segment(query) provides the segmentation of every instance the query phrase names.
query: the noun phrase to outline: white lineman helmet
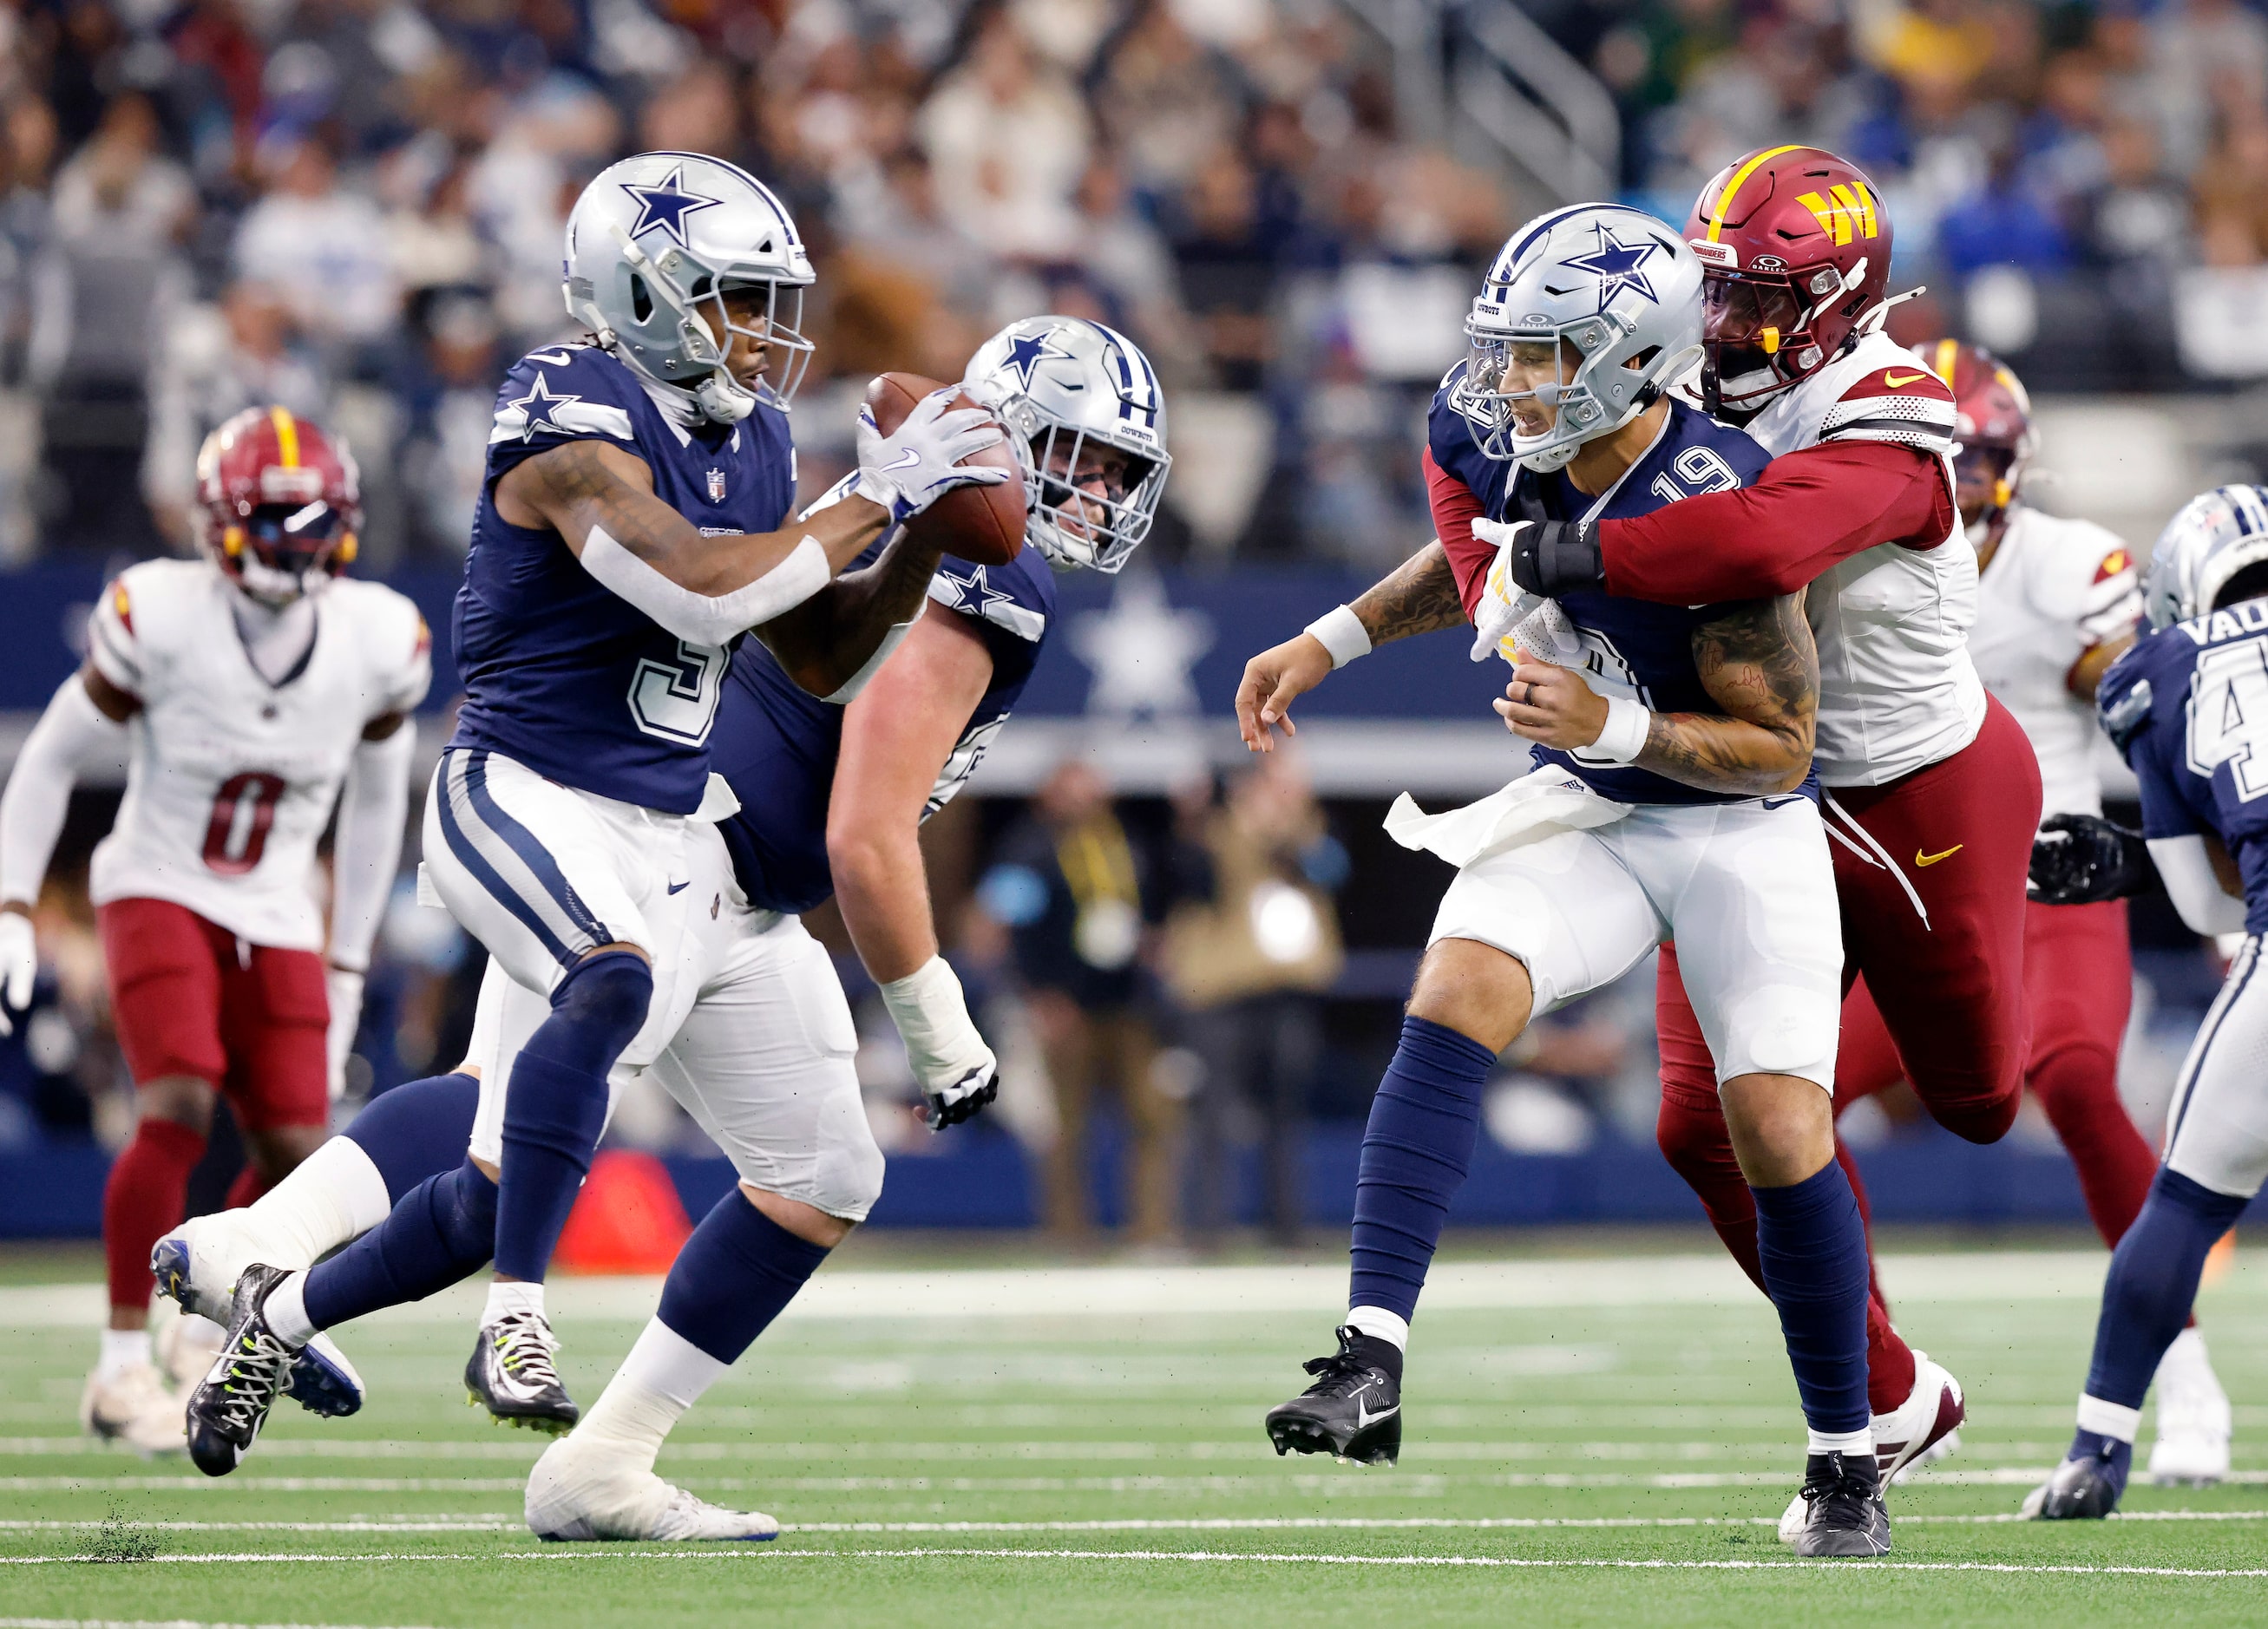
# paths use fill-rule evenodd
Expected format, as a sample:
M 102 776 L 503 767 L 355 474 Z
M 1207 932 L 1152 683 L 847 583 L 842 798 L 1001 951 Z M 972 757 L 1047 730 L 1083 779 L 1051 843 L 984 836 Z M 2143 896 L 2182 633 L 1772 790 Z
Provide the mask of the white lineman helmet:
M 1547 213 L 1521 226 L 1501 249 L 1472 305 L 1466 327 L 1469 351 L 1465 376 L 1453 389 L 1450 404 L 1476 425 L 1484 453 L 1541 472 L 1560 468 L 1589 440 L 1614 432 L 1650 405 L 1701 356 L 1701 268 L 1690 248 L 1674 230 L 1638 210 L 1611 204 L 1583 204 Z M 1517 433 L 1511 403 L 1529 394 L 1504 387 L 1513 345 L 1548 343 L 1563 357 L 1562 341 L 1580 356 L 1571 373 L 1562 360 L 1557 384 L 1536 387 L 1533 397 L 1557 410 L 1553 428 L 1535 437 Z
M 762 397 L 784 408 L 807 365 L 813 345 L 800 334 L 802 292 L 815 277 L 790 214 L 769 188 L 736 165 L 701 154 L 655 150 L 622 160 L 602 171 L 584 190 L 570 216 L 565 234 L 563 283 L 567 312 L 646 379 L 690 393 L 707 418 L 727 424 L 745 419 Z M 765 377 L 755 393 L 735 381 L 726 365 L 727 333 L 764 338 L 771 349 Z M 730 322 L 722 297 L 727 290 L 765 290 L 767 318 L 757 329 Z
M 1027 504 L 1027 539 L 1056 563 L 1116 573 L 1151 528 L 1169 466 L 1165 403 L 1154 371 L 1138 346 L 1112 328 L 1082 319 L 1043 315 L 1012 323 L 980 346 L 965 371 L 963 384 L 1007 425 L 1024 472 Z M 1079 470 L 1099 465 L 1098 479 L 1073 485 Z M 1095 456 L 1113 449 L 1122 457 Z
M 2268 490 L 2255 485 L 2234 484 L 2215 488 L 2191 500 L 2167 525 L 2154 544 L 2143 585 L 2147 622 L 2157 630 L 2212 612 L 2231 580 L 2244 569 L 2268 561 Z

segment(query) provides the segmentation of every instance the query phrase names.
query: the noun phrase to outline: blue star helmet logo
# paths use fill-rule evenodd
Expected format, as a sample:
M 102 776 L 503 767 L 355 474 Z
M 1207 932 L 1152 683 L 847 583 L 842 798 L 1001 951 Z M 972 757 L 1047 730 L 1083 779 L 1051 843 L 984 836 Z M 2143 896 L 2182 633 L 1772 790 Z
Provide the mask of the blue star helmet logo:
M 1053 344 L 1051 328 L 1035 335 L 1015 337 L 1012 340 L 1002 366 L 1017 373 L 1020 389 L 1028 392 L 1035 370 L 1044 360 L 1071 360 L 1072 354 Z
M 559 422 L 557 415 L 561 409 L 583 399 L 578 394 L 558 395 L 549 391 L 546 376 L 540 371 L 528 395 L 511 401 L 506 406 L 522 410 L 526 419 L 519 433 L 524 443 L 530 440 L 540 430 L 560 435 L 571 433 L 569 428 Z
M 1622 243 L 1605 224 L 1594 225 L 1600 246 L 1591 253 L 1561 260 L 1560 266 L 1592 274 L 1599 279 L 1599 311 L 1603 312 L 1617 294 L 1627 288 L 1651 303 L 1660 304 L 1645 268 L 1649 260 L 1665 252 L 1659 242 L 1643 236 L 1637 243 Z
M 655 228 L 663 231 L 681 247 L 688 246 L 683 223 L 685 215 L 721 203 L 721 200 L 687 191 L 683 183 L 683 165 L 675 165 L 658 186 L 622 182 L 623 190 L 637 202 L 640 212 L 629 234 L 635 240 Z

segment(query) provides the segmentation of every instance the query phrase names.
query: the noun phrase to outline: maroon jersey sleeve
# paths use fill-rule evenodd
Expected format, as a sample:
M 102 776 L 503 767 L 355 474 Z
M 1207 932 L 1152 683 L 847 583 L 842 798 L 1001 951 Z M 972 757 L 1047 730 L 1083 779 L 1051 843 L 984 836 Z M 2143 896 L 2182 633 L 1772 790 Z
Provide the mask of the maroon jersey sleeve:
M 1481 597 L 1497 548 L 1472 536 L 1471 522 L 1485 514 L 1481 501 L 1460 478 L 1440 468 L 1428 449 L 1422 458 L 1433 525 L 1456 578 L 1462 600 L 1469 619 Z
M 1889 542 L 1926 550 L 1948 537 L 1956 514 L 1942 464 L 1933 453 L 1891 442 L 1851 439 L 1827 443 L 1775 459 L 1755 484 L 1744 488 L 1685 498 L 1644 517 L 1600 522 L 1599 540 L 1609 592 L 1657 603 L 1690 605 L 1778 596 L 1801 589 L 1834 564 L 1869 547 Z

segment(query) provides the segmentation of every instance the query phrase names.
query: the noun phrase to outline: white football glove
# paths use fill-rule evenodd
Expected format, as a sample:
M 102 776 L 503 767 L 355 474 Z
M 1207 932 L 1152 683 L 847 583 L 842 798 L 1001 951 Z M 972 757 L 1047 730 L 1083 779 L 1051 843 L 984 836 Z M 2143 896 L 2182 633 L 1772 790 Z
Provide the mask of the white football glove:
M 10 1009 L 19 1012 L 29 1006 L 33 999 L 38 967 L 37 949 L 33 925 L 28 917 L 13 911 L 0 912 L 0 1036 L 11 1035 L 15 1025 Z
M 1563 665 L 1580 665 L 1583 653 L 1579 635 L 1556 601 L 1521 591 L 1512 578 L 1510 565 L 1514 542 L 1529 522 L 1502 523 L 1476 518 L 1471 532 L 1478 540 L 1497 545 L 1498 554 L 1488 573 L 1483 594 L 1475 612 L 1476 637 L 1469 657 L 1476 664 L 1497 655 L 1515 664 L 1523 654 Z
M 365 975 L 336 966 L 327 966 L 325 978 L 329 1010 L 327 1046 L 328 1092 L 330 1100 L 335 1103 L 342 1097 L 345 1087 L 344 1069 L 359 1027 Z
M 912 974 L 878 987 L 905 1044 L 909 1064 L 927 1100 L 929 1126 L 933 1133 L 971 1118 L 993 1100 L 998 1091 L 998 1060 L 968 1015 L 961 986 L 948 962 L 936 956 Z
M 996 484 L 1010 478 L 1007 470 L 963 467 L 959 460 L 1004 442 L 1005 434 L 990 414 L 979 407 L 947 408 L 961 387 L 948 385 L 921 399 L 893 435 L 883 437 L 869 407 L 860 406 L 857 431 L 858 473 L 855 493 L 887 509 L 895 524 L 923 510 L 950 489 L 966 484 Z

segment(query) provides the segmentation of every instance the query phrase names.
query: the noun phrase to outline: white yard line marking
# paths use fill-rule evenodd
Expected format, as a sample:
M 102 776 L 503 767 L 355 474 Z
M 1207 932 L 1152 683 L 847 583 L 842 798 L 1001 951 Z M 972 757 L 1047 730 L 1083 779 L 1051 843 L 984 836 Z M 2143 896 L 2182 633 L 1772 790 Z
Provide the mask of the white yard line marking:
M 1128 1532 L 1146 1531 L 1655 1530 L 1776 1526 L 1777 1516 L 1742 1517 L 1342 1517 L 1130 1518 L 1037 1521 L 830 1522 L 784 1523 L 784 1532 L 801 1534 L 901 1534 Z M 431 1518 L 403 1516 L 335 1522 L 135 1520 L 137 1530 L 179 1532 L 467 1533 L 517 1531 L 524 1525 L 518 1516 Z M 2117 1513 L 2110 1521 L 2155 1523 L 2268 1522 L 2268 1510 L 2209 1511 L 2170 1510 Z M 2012 1512 L 1974 1514 L 1900 1514 L 1895 1524 L 1985 1525 L 2018 1523 L 2029 1519 Z M 107 1523 L 93 1520 L 4 1520 L 0 1531 L 83 1531 L 100 1529 Z
M 448 1563 L 633 1561 L 725 1561 L 790 1557 L 839 1560 L 995 1559 L 1015 1560 L 1143 1561 L 1191 1563 L 1549 1570 L 1564 1569 L 1835 1572 L 1851 1564 L 1836 1560 L 1608 1558 L 1524 1558 L 1490 1556 L 1374 1556 L 1317 1552 L 1293 1552 L 938 1547 L 899 1549 L 794 1549 L 766 1544 L 718 1549 L 554 1549 L 474 1553 L 288 1553 L 232 1552 L 159 1555 L 138 1565 Z M 2039 1564 L 1877 1559 L 1856 1564 L 1871 1569 L 1892 1571 L 2201 1579 L 2268 1578 L 2268 1568 L 2211 1568 L 2084 1564 Z M 0 1557 L 0 1566 L 99 1565 L 77 1556 Z
M 902 1322 L 917 1319 L 1192 1317 L 1226 1315 L 1329 1315 L 1344 1302 L 1345 1267 L 1314 1266 L 1023 1267 L 835 1272 L 815 1278 L 783 1316 L 783 1321 Z M 1427 1309 L 1501 1310 L 1575 1307 L 1652 1309 L 1684 1305 L 1752 1306 L 1757 1292 L 1728 1257 L 1714 1253 L 1434 1264 L 1426 1288 Z M 2099 1296 L 2107 1258 L 2096 1250 L 1886 1255 L 1879 1263 L 1892 1302 L 1985 1303 L 2065 1299 L 2092 1305 Z M 564 1279 L 549 1293 L 555 1320 L 610 1318 L 643 1323 L 659 1301 L 659 1278 Z M 104 1291 L 95 1284 L 0 1288 L 0 1328 L 95 1327 L 103 1313 Z M 467 1286 L 376 1316 L 379 1325 L 470 1325 L 477 1321 L 482 1291 Z

